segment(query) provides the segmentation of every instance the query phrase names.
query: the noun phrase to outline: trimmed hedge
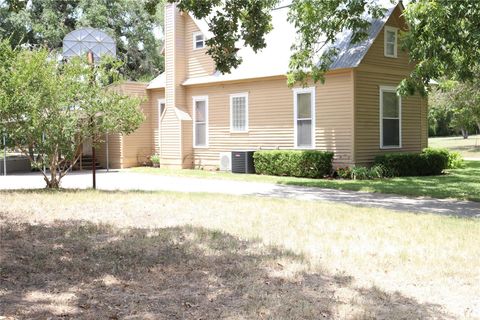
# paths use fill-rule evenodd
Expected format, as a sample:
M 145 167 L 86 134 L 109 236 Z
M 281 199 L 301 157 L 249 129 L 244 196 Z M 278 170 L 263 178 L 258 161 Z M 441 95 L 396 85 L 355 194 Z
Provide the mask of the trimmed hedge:
M 256 151 L 254 154 L 254 164 L 256 173 L 260 174 L 282 176 L 304 177 L 311 178 L 321 178 L 331 173 L 332 169 L 333 152 L 328 152 L 313 150 L 308 150 L 304 151 L 298 150 L 270 150 L 266 151 Z
M 427 148 L 420 153 L 390 153 L 378 156 L 375 159 L 375 164 L 383 166 L 388 171 L 388 175 L 393 176 L 419 176 L 438 175 L 442 173 L 444 169 L 448 169 L 449 159 L 449 151 L 445 149 Z

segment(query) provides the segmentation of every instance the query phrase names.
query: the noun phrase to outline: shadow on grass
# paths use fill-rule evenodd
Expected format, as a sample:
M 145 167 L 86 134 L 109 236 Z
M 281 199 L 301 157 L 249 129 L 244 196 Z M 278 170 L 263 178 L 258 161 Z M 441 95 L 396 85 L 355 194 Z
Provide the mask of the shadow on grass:
M 242 240 L 228 234 L 200 228 L 186 227 L 155 229 L 116 229 L 111 226 L 78 221 L 54 223 L 50 225 L 7 222 L 3 220 L 1 232 L 0 307 L 4 316 L 29 319 L 40 319 L 62 317 L 84 319 L 209 319 L 233 318 L 312 319 L 352 318 L 359 319 L 423 319 L 427 318 L 444 319 L 450 318 L 436 305 L 420 303 L 399 293 L 388 293 L 376 288 L 355 288 L 350 276 L 333 276 L 323 272 L 309 273 L 302 272 L 292 277 L 281 276 L 288 266 L 306 262 L 302 257 L 278 247 L 264 247 L 259 242 Z M 338 290 L 350 293 L 342 296 Z

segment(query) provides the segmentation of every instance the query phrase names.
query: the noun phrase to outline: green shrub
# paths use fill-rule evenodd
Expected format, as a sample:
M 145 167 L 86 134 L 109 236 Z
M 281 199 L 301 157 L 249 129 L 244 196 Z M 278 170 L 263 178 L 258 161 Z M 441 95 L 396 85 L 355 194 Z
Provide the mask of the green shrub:
M 463 168 L 465 165 L 464 160 L 462 156 L 459 152 L 449 152 L 447 169 L 452 169 Z
M 448 168 L 449 151 L 444 148 L 425 148 L 420 155 L 424 158 L 425 163 L 425 167 L 421 170 L 422 175 L 438 175 L 442 173 L 444 169 Z
M 340 178 L 345 179 L 351 179 L 351 168 L 349 167 L 340 167 L 336 169 L 337 176 Z
M 254 164 L 256 172 L 260 174 L 282 176 L 304 177 L 311 178 L 321 178 L 331 173 L 332 167 L 333 153 L 321 151 L 313 150 L 302 151 L 298 150 L 270 150 L 268 151 L 258 151 L 254 153 Z
M 448 167 L 449 153 L 447 149 L 426 148 L 420 153 L 390 153 L 378 156 L 375 159 L 375 165 L 381 165 L 388 171 L 388 175 L 395 176 L 418 176 L 439 175 Z
M 157 154 L 150 156 L 150 161 L 151 161 L 153 166 L 159 166 L 160 162 L 160 156 Z
M 344 175 L 342 178 L 357 180 L 378 179 L 387 176 L 385 168 L 381 165 L 377 164 L 369 168 L 362 166 L 355 166 L 351 168 L 346 168 L 342 170 L 349 173 Z M 338 174 L 338 168 L 337 171 Z
M 369 170 L 367 167 L 359 166 L 355 166 L 351 168 L 351 178 L 354 180 L 365 180 L 369 179 Z
M 368 175 L 370 179 L 380 179 L 385 177 L 388 176 L 387 171 L 384 167 L 383 165 L 375 164 L 377 165 L 373 165 L 369 170 L 369 171 Z

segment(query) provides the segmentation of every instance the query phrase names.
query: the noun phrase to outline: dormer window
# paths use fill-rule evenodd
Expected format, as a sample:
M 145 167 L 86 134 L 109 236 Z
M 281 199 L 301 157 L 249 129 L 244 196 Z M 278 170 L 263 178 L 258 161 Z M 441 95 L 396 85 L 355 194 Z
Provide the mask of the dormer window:
M 204 35 L 200 32 L 197 32 L 193 33 L 193 49 L 201 49 L 205 47 L 205 40 Z
M 397 58 L 397 47 L 398 29 L 393 27 L 385 26 L 384 37 L 385 41 L 384 46 L 384 55 L 387 57 Z

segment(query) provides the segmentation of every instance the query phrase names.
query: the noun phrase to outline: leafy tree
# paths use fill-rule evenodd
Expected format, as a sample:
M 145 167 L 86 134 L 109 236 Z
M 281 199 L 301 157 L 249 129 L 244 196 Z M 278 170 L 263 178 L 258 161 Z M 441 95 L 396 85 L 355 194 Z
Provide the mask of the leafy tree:
M 429 97 L 428 102 L 429 106 L 428 111 L 429 135 L 430 137 L 437 136 L 450 136 L 455 134 L 455 130 L 451 127 L 452 117 L 452 113 L 450 109 L 443 107 L 445 106 L 440 104 L 435 100 L 441 99 L 437 89 L 433 89 Z
M 113 80 L 119 80 L 118 61 L 106 59 L 99 65 L 92 68 L 82 59 L 73 59 L 65 63 L 59 63 L 57 58 L 44 49 L 28 50 L 13 50 L 7 42 L 0 43 L 0 56 L 2 63 L 0 67 L 0 132 L 7 132 L 11 142 L 24 153 L 37 168 L 47 167 L 51 173 L 41 170 L 48 188 L 58 188 L 62 179 L 79 159 L 82 144 L 88 139 L 97 145 L 106 133 L 118 133 L 127 134 L 133 132 L 143 120 L 143 114 L 138 108 L 140 100 L 118 94 L 112 86 L 105 86 Z M 35 155 L 30 151 L 34 149 Z
M 161 41 L 155 38 L 154 29 L 163 24 L 163 6 L 159 3 L 156 14 L 152 15 L 146 10 L 145 1 L 127 0 L 42 0 L 34 1 L 12 0 L 2 0 L 0 4 L 0 39 L 8 39 L 13 47 L 22 44 L 44 46 L 50 49 L 60 49 L 65 35 L 75 29 L 87 26 L 101 29 L 113 36 L 116 41 L 118 56 L 124 63 L 122 71 L 126 77 L 133 80 L 151 78 L 163 71 L 163 58 L 160 53 Z
M 287 81 L 292 85 L 297 82 L 306 83 L 310 77 L 315 81 L 324 80 L 324 75 L 337 53 L 337 49 L 332 46 L 336 41 L 337 34 L 347 29 L 352 31 L 352 42 L 358 42 L 364 39 L 370 26 L 370 22 L 365 12 L 374 17 L 380 17 L 383 13 L 383 9 L 373 0 L 293 0 L 290 6 L 289 21 L 295 25 L 299 35 L 299 39 L 293 46 L 293 52 L 290 62 L 290 70 Z M 232 68 L 236 68 L 243 61 L 237 54 L 239 40 L 257 52 L 266 46 L 265 36 L 272 28 L 271 19 L 271 10 L 279 4 L 279 0 L 252 1 L 248 0 L 207 0 L 203 1 L 185 0 L 166 0 L 170 3 L 177 3 L 179 9 L 189 12 L 198 19 L 207 19 L 209 28 L 214 36 L 207 40 L 208 52 L 216 63 L 217 70 L 224 73 L 229 73 Z M 162 0 L 148 0 L 147 7 L 152 13 Z
M 305 85 L 310 78 L 315 82 L 324 80 L 324 76 L 334 59 L 338 54 L 338 50 L 334 45 L 337 40 L 338 34 L 347 30 L 351 30 L 351 43 L 358 43 L 367 38 L 371 22 L 369 17 L 378 18 L 383 17 L 385 10 L 374 0 L 293 0 L 291 5 L 288 19 L 296 28 L 299 37 L 292 47 L 293 51 L 289 65 L 288 84 L 293 85 L 298 82 Z
M 464 82 L 478 80 L 480 67 L 480 15 L 480 1 L 472 0 L 453 1 L 449 0 L 413 0 L 407 5 L 404 15 L 409 25 L 409 31 L 404 34 L 404 47 L 409 50 L 411 59 L 418 62 L 414 71 L 402 84 L 401 89 L 402 93 L 412 93 L 418 90 L 424 93 L 431 79 L 438 79 L 447 78 Z
M 430 113 L 434 115 L 436 120 L 442 118 L 445 114 L 450 120 L 449 125 L 452 129 L 461 131 L 463 137 L 466 139 L 470 130 L 480 123 L 479 111 L 480 107 L 480 88 L 477 84 L 470 82 L 464 83 L 450 80 L 441 82 L 437 87 L 433 89 L 429 99 L 430 109 Z
M 403 47 L 409 51 L 412 59 L 419 63 L 410 76 L 401 83 L 400 92 L 404 94 L 413 94 L 416 90 L 425 94 L 431 79 L 448 78 L 463 81 L 478 79 L 476 71 L 480 64 L 480 1 L 476 0 L 412 0 L 407 4 L 404 16 L 411 28 L 402 35 Z M 305 84 L 308 79 L 324 81 L 324 75 L 337 52 L 333 45 L 337 34 L 346 30 L 351 30 L 353 43 L 363 40 L 370 25 L 368 16 L 376 18 L 381 17 L 383 13 L 380 3 L 388 3 L 388 0 L 292 0 L 288 19 L 296 28 L 298 37 L 293 47 L 288 78 L 288 84 L 292 85 L 297 82 Z M 171 3 L 177 2 L 180 9 L 190 12 L 197 18 L 207 18 L 213 37 L 206 42 L 209 47 L 208 52 L 214 60 L 219 71 L 227 73 L 241 63 L 236 44 L 242 39 L 244 45 L 249 46 L 256 52 L 265 47 L 265 36 L 271 29 L 271 9 L 280 4 L 279 0 L 254 1 L 244 0 L 206 0 L 202 1 L 186 0 L 165 0 Z M 147 0 L 147 8 L 152 11 L 163 0 Z M 399 1 L 389 0 L 393 4 Z

